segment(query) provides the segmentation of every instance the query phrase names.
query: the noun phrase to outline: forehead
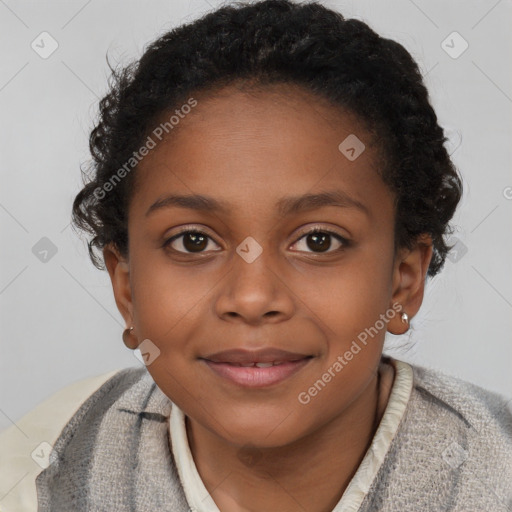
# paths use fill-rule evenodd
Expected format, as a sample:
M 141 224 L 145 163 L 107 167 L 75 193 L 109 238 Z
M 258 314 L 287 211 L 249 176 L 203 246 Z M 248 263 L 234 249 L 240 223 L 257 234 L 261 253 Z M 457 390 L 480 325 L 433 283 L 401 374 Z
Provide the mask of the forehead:
M 227 86 L 214 94 L 194 96 L 198 104 L 180 120 L 179 126 L 162 140 L 139 165 L 136 171 L 137 181 L 134 203 L 142 207 L 165 193 L 200 194 L 219 197 L 228 202 L 240 206 L 257 200 L 263 208 L 269 207 L 271 200 L 286 195 L 298 195 L 313 192 L 317 189 L 342 189 L 361 202 L 385 187 L 377 172 L 379 164 L 378 149 L 358 118 L 350 112 L 333 106 L 327 101 L 299 87 L 288 84 L 277 84 L 260 89 Z M 344 152 L 346 140 L 359 153 L 354 160 Z M 170 115 L 163 113 L 162 120 Z
M 362 121 L 348 109 L 337 105 L 299 85 L 291 83 L 276 83 L 261 85 L 239 81 L 230 85 L 201 93 L 197 97 L 197 105 L 180 123 L 176 130 L 167 137 L 170 143 L 180 143 L 180 134 L 186 127 L 201 130 L 208 124 L 208 129 L 214 128 L 222 134 L 222 126 L 229 122 L 226 130 L 234 137 L 235 131 L 242 136 L 250 131 L 253 136 L 259 135 L 263 139 L 265 134 L 269 134 L 271 130 L 279 127 L 284 129 L 283 134 L 304 128 L 304 124 L 336 132 L 338 138 L 345 129 L 357 130 L 370 144 L 369 135 L 363 127 Z M 314 130 L 308 130 L 307 136 L 311 138 L 311 146 L 315 141 Z M 164 112 L 161 119 L 169 116 Z

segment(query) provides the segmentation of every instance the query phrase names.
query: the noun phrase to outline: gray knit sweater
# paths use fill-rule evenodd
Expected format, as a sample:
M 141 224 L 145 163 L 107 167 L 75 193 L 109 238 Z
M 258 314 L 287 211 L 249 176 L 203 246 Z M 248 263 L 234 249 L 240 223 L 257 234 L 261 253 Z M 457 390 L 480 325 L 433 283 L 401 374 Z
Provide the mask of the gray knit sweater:
M 475 511 L 512 512 L 512 414 L 509 402 L 501 396 L 464 381 L 423 367 L 411 365 L 414 373 L 413 390 L 404 415 L 388 452 L 358 512 L 436 511 L 469 512 Z M 42 471 L 36 481 L 40 512 L 76 512 L 149 511 L 190 512 L 169 444 L 169 431 L 167 422 L 172 404 L 154 382 L 145 367 L 122 369 L 86 400 L 62 431 L 54 446 L 49 467 Z

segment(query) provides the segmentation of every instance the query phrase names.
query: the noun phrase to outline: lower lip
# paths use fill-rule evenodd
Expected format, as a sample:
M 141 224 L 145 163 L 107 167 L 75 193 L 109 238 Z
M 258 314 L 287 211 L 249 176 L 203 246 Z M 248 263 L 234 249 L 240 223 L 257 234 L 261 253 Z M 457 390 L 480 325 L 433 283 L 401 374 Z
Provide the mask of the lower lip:
M 309 363 L 312 358 L 308 358 L 295 361 L 289 361 L 275 366 L 259 368 L 260 367 L 245 367 L 232 365 L 228 363 L 220 363 L 204 360 L 207 365 L 217 374 L 241 386 L 253 388 L 258 388 L 270 386 L 277 384 L 292 376 Z

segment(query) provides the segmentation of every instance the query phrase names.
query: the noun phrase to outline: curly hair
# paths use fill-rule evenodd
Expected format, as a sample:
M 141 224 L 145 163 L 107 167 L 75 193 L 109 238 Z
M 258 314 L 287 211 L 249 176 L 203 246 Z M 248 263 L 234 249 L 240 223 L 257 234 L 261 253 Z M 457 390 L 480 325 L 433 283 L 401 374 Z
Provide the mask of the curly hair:
M 169 31 L 148 46 L 140 59 L 116 70 L 110 65 L 109 91 L 100 102 L 99 120 L 90 135 L 89 143 L 92 159 L 88 172 L 81 170 L 84 186 L 74 200 L 72 214 L 73 226 L 93 236 L 88 242 L 89 254 L 94 265 L 103 270 L 102 261 L 94 252 L 112 242 L 125 258 L 128 252 L 127 212 L 134 185 L 135 170 L 100 199 L 95 194 L 133 154 L 161 114 L 178 107 L 193 93 L 213 91 L 245 79 L 262 87 L 272 83 L 285 83 L 298 85 L 333 105 L 354 113 L 376 137 L 386 159 L 378 173 L 395 194 L 395 247 L 412 248 L 422 233 L 432 237 L 433 253 L 427 276 L 435 276 L 444 264 L 449 248 L 443 236 L 452 231 L 448 224 L 462 195 L 462 183 L 445 147 L 446 138 L 431 104 L 417 64 L 405 48 L 395 41 L 381 37 L 362 21 L 346 18 L 314 1 L 300 4 L 287 0 L 266 0 L 253 3 L 236 2 L 217 9 L 192 22 Z

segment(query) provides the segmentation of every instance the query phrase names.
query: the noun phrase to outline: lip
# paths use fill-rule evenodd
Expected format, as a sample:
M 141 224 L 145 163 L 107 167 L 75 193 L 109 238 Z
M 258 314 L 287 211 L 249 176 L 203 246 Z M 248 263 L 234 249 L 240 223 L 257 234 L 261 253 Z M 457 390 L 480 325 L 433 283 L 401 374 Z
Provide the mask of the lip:
M 257 350 L 233 349 L 220 352 L 209 355 L 202 358 L 209 361 L 219 363 L 239 363 L 243 364 L 259 362 L 265 363 L 277 361 L 282 362 L 296 361 L 312 356 L 309 354 L 296 353 L 274 348 L 267 348 Z
M 314 356 L 310 355 L 289 352 L 273 348 L 251 351 L 239 349 L 224 351 L 201 358 L 210 369 L 219 376 L 226 379 L 239 386 L 251 388 L 261 388 L 275 385 L 289 378 L 307 365 Z M 268 364 L 274 362 L 278 364 L 269 367 L 239 366 L 243 364 L 259 363 Z

